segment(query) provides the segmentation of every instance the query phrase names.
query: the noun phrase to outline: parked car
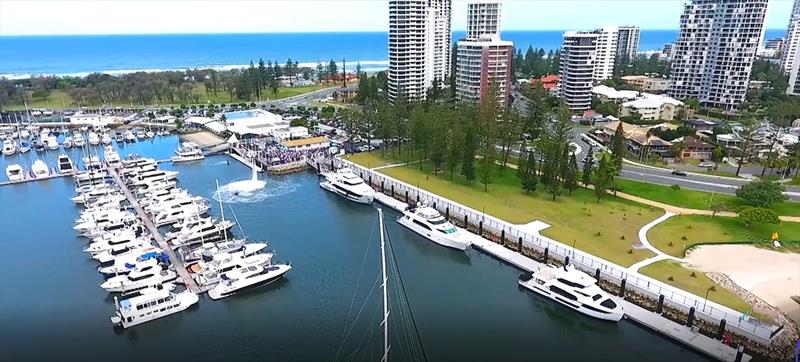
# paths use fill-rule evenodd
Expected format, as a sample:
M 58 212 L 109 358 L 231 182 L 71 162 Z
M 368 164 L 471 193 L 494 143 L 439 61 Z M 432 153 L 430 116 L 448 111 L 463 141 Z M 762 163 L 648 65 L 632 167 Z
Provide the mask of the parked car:
M 717 165 L 713 162 L 704 160 L 700 162 L 699 162 L 698 166 L 704 168 L 712 168 L 716 166 Z
M 680 176 L 687 176 L 687 173 L 681 170 L 674 170 L 670 173 L 673 175 Z

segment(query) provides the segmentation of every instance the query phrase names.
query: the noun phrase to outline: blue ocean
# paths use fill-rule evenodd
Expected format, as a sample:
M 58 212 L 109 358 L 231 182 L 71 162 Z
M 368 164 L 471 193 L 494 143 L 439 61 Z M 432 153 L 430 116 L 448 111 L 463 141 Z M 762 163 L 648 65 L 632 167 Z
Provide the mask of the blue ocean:
M 283 64 L 289 58 L 309 66 L 335 59 L 341 68 L 342 59 L 346 60 L 348 69 L 352 69 L 358 61 L 366 71 L 385 69 L 387 62 L 387 32 L 362 32 L 358 33 L 301 33 L 126 35 L 70 36 L 0 36 L 0 76 L 19 78 L 31 75 L 84 75 L 91 72 L 124 73 L 139 70 L 151 71 L 193 68 L 209 68 L 224 69 L 238 67 L 259 59 L 276 60 Z M 513 41 L 518 48 L 526 49 L 529 45 L 547 50 L 555 49 L 561 46 L 563 30 L 544 31 L 506 31 L 501 35 L 504 39 Z M 678 30 L 641 30 L 640 50 L 660 50 L 665 43 L 673 42 L 678 35 Z M 766 31 L 766 39 L 784 36 L 782 28 Z M 465 36 L 462 31 L 453 33 L 454 40 Z

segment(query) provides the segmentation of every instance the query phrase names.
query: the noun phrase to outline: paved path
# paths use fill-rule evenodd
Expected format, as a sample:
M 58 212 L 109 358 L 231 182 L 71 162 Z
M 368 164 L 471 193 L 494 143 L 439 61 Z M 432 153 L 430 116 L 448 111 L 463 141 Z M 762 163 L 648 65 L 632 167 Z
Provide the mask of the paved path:
M 647 238 L 647 233 L 651 228 L 675 215 L 675 214 L 666 210 L 665 214 L 642 227 L 639 231 L 638 235 L 640 243 L 648 249 L 656 254 L 656 256 L 638 262 L 627 268 L 634 273 L 644 266 L 660 261 L 665 260 L 683 261 L 683 260 L 667 254 L 652 246 Z

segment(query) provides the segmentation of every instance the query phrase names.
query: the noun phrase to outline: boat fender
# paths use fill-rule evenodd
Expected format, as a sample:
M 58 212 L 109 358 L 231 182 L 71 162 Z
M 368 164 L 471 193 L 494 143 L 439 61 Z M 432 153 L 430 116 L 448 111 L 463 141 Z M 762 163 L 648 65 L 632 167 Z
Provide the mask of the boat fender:
M 530 280 L 533 278 L 533 274 L 531 273 L 524 273 L 519 276 L 519 280 L 520 280 L 525 282 Z

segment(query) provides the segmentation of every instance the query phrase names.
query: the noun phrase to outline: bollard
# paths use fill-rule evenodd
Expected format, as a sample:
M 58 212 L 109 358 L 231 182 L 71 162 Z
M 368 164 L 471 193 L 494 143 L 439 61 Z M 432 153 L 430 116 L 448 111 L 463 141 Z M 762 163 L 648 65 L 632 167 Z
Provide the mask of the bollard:
M 448 220 L 450 219 L 449 208 L 448 206 L 445 211 L 447 221 Z
M 318 160 L 316 163 L 317 174 L 319 175 L 321 172 L 320 162 Z
M 625 296 L 626 284 L 626 279 L 622 279 L 621 283 L 620 288 L 619 296 L 623 298 L 623 300 Z
M 464 218 L 464 228 L 468 230 L 468 225 L 469 227 L 468 221 L 468 217 L 465 213 Z
M 503 230 L 505 229 L 501 230 L 500 240 L 500 244 L 503 245 L 504 245 L 505 241 L 505 230 Z
M 419 203 L 420 202 L 420 198 L 418 193 L 416 197 L 416 202 Z
M 693 326 L 693 322 L 695 313 L 695 308 L 693 307 L 691 307 L 687 318 L 687 326 L 691 328 Z
M 330 168 L 331 166 L 331 170 L 332 172 L 335 168 L 334 167 L 334 162 L 332 158 L 331 163 L 331 164 Z
M 395 193 L 395 188 L 393 183 L 391 186 L 391 196 L 394 197 Z
M 406 190 L 405 193 L 405 201 L 407 204 L 409 199 L 408 196 L 408 190 Z
M 740 344 L 737 348 L 737 353 L 735 358 L 735 362 L 741 362 L 743 357 L 744 351 L 744 346 Z
M 548 254 L 549 248 L 546 247 L 544 250 L 544 258 L 543 263 L 546 264 L 547 264 L 548 260 Z
M 564 263 L 565 266 L 569 265 L 569 256 L 565 256 Z
M 662 314 L 663 310 L 663 305 L 665 298 L 665 297 L 663 294 L 659 296 L 658 305 L 657 303 L 656 312 L 658 314 Z
M 599 284 L 600 281 L 600 275 L 601 271 L 600 268 L 597 268 L 595 272 L 595 278 Z
M 385 193 L 385 182 L 383 181 L 381 181 L 381 193 Z
M 482 236 L 483 226 L 483 221 L 481 221 L 483 220 L 479 221 L 478 234 L 480 236 Z
M 726 320 L 724 319 L 723 318 L 720 322 L 719 327 L 717 333 L 717 338 L 718 340 L 722 340 L 724 335 L 726 324 Z
M 524 237 L 520 236 L 518 242 L 518 252 L 523 253 L 523 238 Z
M 369 185 L 372 186 L 373 184 L 372 180 L 372 176 L 370 173 L 369 180 Z
M 437 207 L 436 208 L 437 205 L 435 201 L 433 203 L 433 208 L 436 209 Z

